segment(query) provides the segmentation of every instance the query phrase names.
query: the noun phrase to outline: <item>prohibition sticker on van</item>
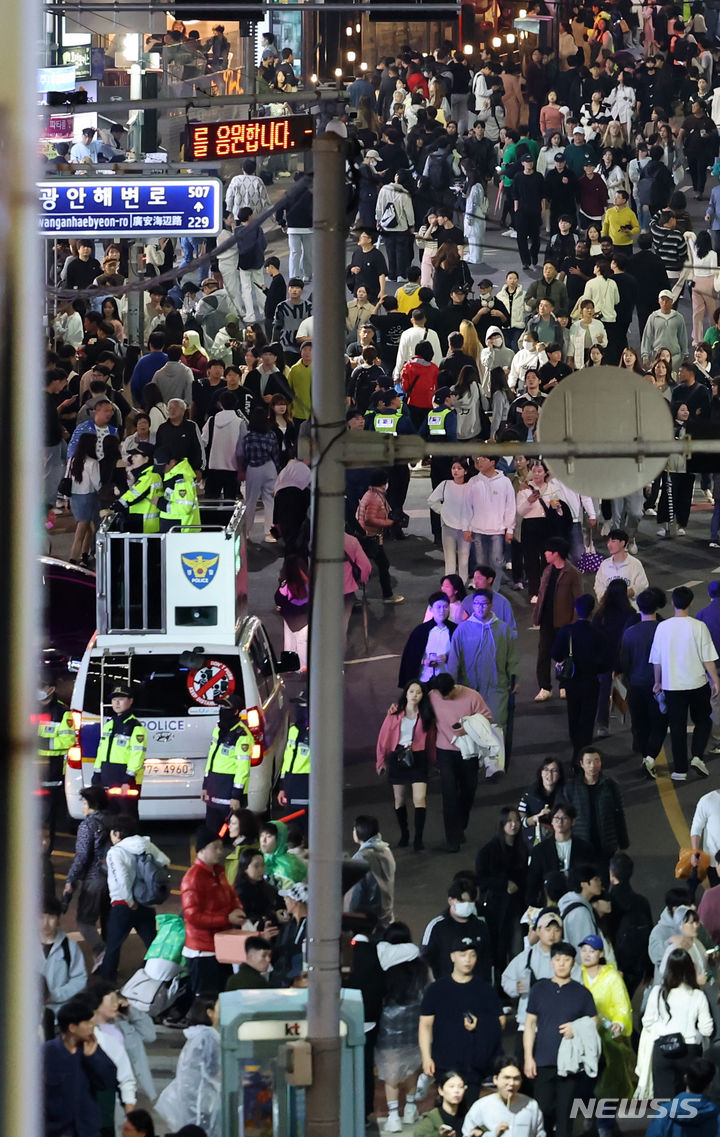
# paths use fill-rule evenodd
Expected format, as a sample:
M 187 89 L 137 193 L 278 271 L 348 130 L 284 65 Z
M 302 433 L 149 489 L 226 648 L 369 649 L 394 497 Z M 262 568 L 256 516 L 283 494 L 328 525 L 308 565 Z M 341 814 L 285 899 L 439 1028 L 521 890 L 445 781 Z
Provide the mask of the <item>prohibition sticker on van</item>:
M 196 703 L 206 707 L 214 707 L 223 700 L 234 693 L 236 684 L 235 677 L 229 666 L 221 661 L 213 660 L 208 660 L 202 667 L 189 671 L 187 679 L 187 687 L 189 695 Z

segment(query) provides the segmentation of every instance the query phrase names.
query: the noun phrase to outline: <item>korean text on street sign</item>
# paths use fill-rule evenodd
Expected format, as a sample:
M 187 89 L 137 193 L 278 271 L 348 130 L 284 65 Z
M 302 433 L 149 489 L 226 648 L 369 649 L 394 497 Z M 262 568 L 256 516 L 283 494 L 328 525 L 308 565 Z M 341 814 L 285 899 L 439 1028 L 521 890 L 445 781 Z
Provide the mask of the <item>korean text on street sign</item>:
M 311 148 L 314 134 L 314 120 L 312 115 L 293 115 L 281 118 L 272 118 L 244 121 L 197 123 L 188 123 L 185 160 L 196 161 L 246 157 L 250 155 L 307 150 Z
M 153 236 L 216 236 L 221 232 L 223 191 L 222 182 L 216 178 L 174 178 L 170 179 L 114 178 L 89 179 L 74 177 L 38 183 L 39 199 L 39 230 L 42 235 L 75 237 L 113 235 L 142 238 Z

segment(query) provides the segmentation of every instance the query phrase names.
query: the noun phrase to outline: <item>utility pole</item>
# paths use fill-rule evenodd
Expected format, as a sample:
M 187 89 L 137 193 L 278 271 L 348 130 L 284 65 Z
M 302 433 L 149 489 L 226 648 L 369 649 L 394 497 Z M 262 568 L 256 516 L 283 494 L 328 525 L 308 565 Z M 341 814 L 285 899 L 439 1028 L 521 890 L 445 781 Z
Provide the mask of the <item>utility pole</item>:
M 3 36 L 7 46 L 0 75 L 0 152 L 4 156 L 0 183 L 0 338 L 4 351 L 4 365 L 0 372 L 0 420 L 3 426 L 3 445 L 0 455 L 0 547 L 4 580 L 0 593 L 0 635 L 3 645 L 0 688 L 0 807 L 0 903 L 2 938 L 0 953 L 0 1005 L 4 1008 L 0 1028 L 0 1133 L 38 1137 L 41 1132 L 42 1095 L 37 1026 L 39 1021 L 38 948 L 34 934 L 40 909 L 41 879 L 38 833 L 40 828 L 36 739 L 30 718 L 34 711 L 41 621 L 38 563 L 46 497 L 41 482 L 44 401 L 40 385 L 44 365 L 37 307 L 44 285 L 37 220 L 37 99 L 35 81 L 42 35 L 40 7 L 10 0 L 3 6 Z M 28 375 L 32 410 L 28 412 Z
M 344 636 L 343 631 L 344 507 L 345 476 L 341 452 L 345 431 L 344 387 L 337 377 L 343 375 L 345 298 L 345 143 L 337 134 L 325 133 L 313 143 L 313 191 L 314 335 L 312 388 L 313 426 L 312 611 L 310 633 L 310 734 L 312 750 L 310 781 L 310 840 L 308 930 L 308 1036 L 312 1046 L 313 1080 L 307 1092 L 306 1119 L 308 1137 L 338 1137 L 340 1130 L 341 1055 L 339 1029 L 341 903 Z

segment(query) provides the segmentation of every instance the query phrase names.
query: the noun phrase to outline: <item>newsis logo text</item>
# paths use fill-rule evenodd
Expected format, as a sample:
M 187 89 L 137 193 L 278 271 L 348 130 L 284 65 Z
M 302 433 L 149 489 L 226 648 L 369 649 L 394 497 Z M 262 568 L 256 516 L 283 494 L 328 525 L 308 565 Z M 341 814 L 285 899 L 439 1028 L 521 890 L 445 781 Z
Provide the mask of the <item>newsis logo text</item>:
M 574 1099 L 570 1113 L 571 1120 L 577 1118 L 601 1120 L 653 1118 L 669 1118 L 674 1120 L 685 1121 L 697 1117 L 698 1109 L 693 1103 L 695 1099 L 691 1097 L 685 1097 L 681 1100 L 667 1099 L 591 1098 L 586 1100 Z

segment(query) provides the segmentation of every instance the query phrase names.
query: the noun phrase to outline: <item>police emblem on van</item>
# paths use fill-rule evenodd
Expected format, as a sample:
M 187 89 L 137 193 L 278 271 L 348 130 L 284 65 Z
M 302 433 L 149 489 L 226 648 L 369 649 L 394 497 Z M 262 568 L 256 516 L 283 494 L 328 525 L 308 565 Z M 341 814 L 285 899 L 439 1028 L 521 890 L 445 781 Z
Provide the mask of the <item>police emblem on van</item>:
M 192 552 L 187 554 L 181 554 L 181 560 L 184 573 L 191 584 L 198 589 L 202 589 L 211 583 L 216 574 L 220 555 L 200 552 Z

